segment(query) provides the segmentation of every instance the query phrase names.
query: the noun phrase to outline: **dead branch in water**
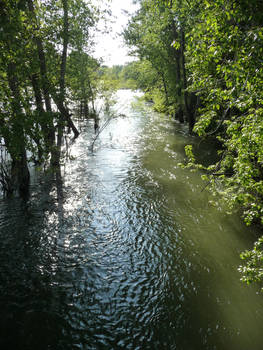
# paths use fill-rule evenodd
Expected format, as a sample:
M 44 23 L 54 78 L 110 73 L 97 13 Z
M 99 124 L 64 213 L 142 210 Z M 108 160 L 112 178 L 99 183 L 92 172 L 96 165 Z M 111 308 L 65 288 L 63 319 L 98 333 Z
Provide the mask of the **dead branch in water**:
M 109 124 L 112 120 L 117 118 L 120 117 L 125 117 L 125 115 L 123 114 L 119 114 L 117 115 L 111 114 L 102 125 L 101 127 L 96 128 L 96 134 L 92 142 L 91 147 L 91 151 L 93 154 L 94 148 L 95 143 L 99 136 L 102 132 Z

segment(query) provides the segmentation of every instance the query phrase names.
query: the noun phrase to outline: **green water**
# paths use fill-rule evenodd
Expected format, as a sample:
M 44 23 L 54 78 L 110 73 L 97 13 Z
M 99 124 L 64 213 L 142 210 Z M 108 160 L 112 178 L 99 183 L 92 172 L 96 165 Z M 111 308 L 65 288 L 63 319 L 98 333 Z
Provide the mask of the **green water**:
M 194 138 L 187 136 L 185 128 L 167 117 L 158 115 L 145 105 L 132 103 L 135 99 L 133 92 L 123 90 L 118 92 L 116 111 L 126 115 L 112 121 L 96 141 L 93 154 L 89 147 L 94 133 L 92 122 L 81 123 L 82 134 L 70 150 L 70 160 L 61 169 L 62 178 L 38 173 L 33 174 L 30 197 L 26 202 L 16 199 L 0 200 L 0 305 L 1 309 L 0 332 L 0 349 L 62 349 L 115 349 L 134 349 L 229 350 L 262 350 L 263 297 L 253 287 L 248 287 L 241 283 L 237 268 L 240 264 L 239 253 L 253 245 L 253 231 L 244 226 L 238 216 L 225 214 L 225 209 L 217 210 L 209 204 L 210 194 L 202 190 L 204 185 L 198 173 L 192 173 L 177 166 L 184 158 L 184 144 L 197 142 Z M 207 159 L 213 155 L 213 149 L 203 145 L 203 156 Z

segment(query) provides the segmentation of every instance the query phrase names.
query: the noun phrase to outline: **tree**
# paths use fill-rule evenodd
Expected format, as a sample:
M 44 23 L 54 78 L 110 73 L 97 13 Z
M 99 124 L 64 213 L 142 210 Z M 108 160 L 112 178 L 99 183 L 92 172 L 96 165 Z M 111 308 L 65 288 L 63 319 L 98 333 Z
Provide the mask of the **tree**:
M 215 195 L 226 201 L 232 209 L 236 208 L 242 211 L 246 224 L 258 223 L 263 224 L 263 100 L 262 88 L 263 76 L 262 64 L 263 42 L 263 2 L 258 0 L 220 0 L 212 1 L 165 0 L 161 1 L 141 0 L 139 10 L 131 20 L 124 34 L 126 42 L 139 58 L 141 66 L 145 61 L 156 77 L 149 89 L 154 101 L 163 106 L 163 111 L 170 112 L 174 109 L 177 117 L 188 121 L 189 129 L 203 138 L 212 137 L 217 139 L 221 146 L 217 160 L 209 167 L 193 162 L 194 156 L 189 146 L 185 149 L 190 159 L 189 165 L 199 167 L 208 172 L 204 177 Z M 262 243 L 260 239 L 252 251 L 243 255 L 247 264 L 241 269 L 245 280 L 262 280 Z
M 134 17 L 130 20 L 128 28 L 124 32 L 124 37 L 127 43 L 142 61 L 148 60 L 151 65 L 151 70 L 155 72 L 156 78 L 150 89 L 156 109 L 173 114 L 182 122 L 187 121 L 189 125 L 189 130 L 191 133 L 195 122 L 195 116 L 197 104 L 197 99 L 193 92 L 189 95 L 187 86 L 188 76 L 185 53 L 186 49 L 186 39 L 185 32 L 188 27 L 187 15 L 189 11 L 189 5 L 187 1 L 167 1 L 157 2 L 150 0 L 144 0 L 140 2 L 141 8 Z
M 209 167 L 207 179 L 213 191 L 229 204 L 231 208 L 237 208 L 242 209 L 244 219 L 247 224 L 258 223 L 263 224 L 263 156 L 262 152 L 263 120 L 262 90 L 263 72 L 261 68 L 263 47 L 263 31 L 262 2 L 258 1 L 234 1 L 218 0 L 212 3 L 204 0 L 201 4 L 199 13 L 195 17 L 192 28 L 188 34 L 187 54 L 188 58 L 191 84 L 190 90 L 197 91 L 201 100 L 201 105 L 198 120 L 193 130 L 203 137 L 216 137 L 222 145 L 219 156 L 219 160 Z M 260 239 L 251 252 L 246 252 L 243 256 L 248 264 L 240 269 L 244 274 L 244 281 L 259 280 L 259 265 L 263 263 L 260 257 L 262 245 Z M 255 266 L 255 259 L 258 259 Z
M 26 38 L 22 36 L 19 30 L 23 25 L 23 19 L 21 16 L 21 9 L 23 9 L 23 3 L 18 6 L 11 6 L 11 4 L 7 3 L 2 5 L 1 20 L 2 28 L 0 40 L 1 50 L 0 58 L 1 66 L 1 94 L 2 100 L 0 113 L 0 135 L 4 140 L 5 145 L 11 158 L 11 176 L 10 187 L 5 190 L 11 192 L 17 189 L 22 193 L 26 192 L 29 182 L 29 173 L 27 164 L 26 145 L 26 140 L 25 136 L 26 130 L 26 116 L 24 112 L 27 102 L 22 96 L 22 93 L 25 88 L 24 82 L 25 74 L 21 69 L 21 64 L 20 57 L 26 58 L 25 54 L 21 49 L 21 41 L 25 42 Z
M 1 101 L 0 110 L 0 136 L 3 140 L 11 159 L 10 175 L 6 171 L 4 175 L 10 177 L 10 181 L 2 182 L 11 184 L 6 192 L 12 192 L 18 190 L 23 191 L 28 187 L 29 179 L 27 151 L 31 153 L 31 159 L 39 163 L 49 159 L 52 166 L 59 166 L 62 141 L 65 126 L 72 130 L 75 138 L 80 134 L 75 126 L 68 107 L 69 95 L 68 97 L 69 85 L 67 79 L 68 62 L 69 52 L 77 49 L 83 57 L 88 46 L 92 44 L 92 38 L 90 34 L 90 27 L 94 27 L 98 19 L 98 11 L 84 0 L 48 0 L 44 2 L 39 2 L 35 0 L 9 0 L 1 3 L 0 58 L 1 67 L 0 72 Z M 94 75 L 87 78 L 91 87 Z M 90 65 L 94 67 L 91 58 Z
M 87 119 L 87 117 L 92 116 L 96 113 L 95 108 L 95 101 L 98 91 L 99 71 L 99 62 L 84 52 L 78 51 L 72 51 L 69 56 L 69 65 L 67 75 L 68 84 L 70 91 L 72 101 L 79 104 L 80 108 L 80 116 L 84 115 Z M 91 103 L 91 106 L 88 104 Z

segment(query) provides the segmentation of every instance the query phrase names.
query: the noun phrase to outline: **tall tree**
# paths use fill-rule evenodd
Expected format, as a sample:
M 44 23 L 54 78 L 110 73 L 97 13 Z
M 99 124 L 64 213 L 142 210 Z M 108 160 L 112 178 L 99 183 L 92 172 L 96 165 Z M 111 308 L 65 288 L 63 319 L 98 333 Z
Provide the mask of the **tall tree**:
M 153 100 L 156 102 L 156 108 L 159 105 L 158 100 L 162 102 L 162 108 L 158 110 L 167 111 L 174 114 L 181 122 L 188 121 L 190 133 L 195 123 L 195 114 L 196 104 L 192 104 L 193 99 L 193 95 L 188 94 L 188 85 L 187 87 L 188 75 L 185 56 L 186 44 L 186 40 L 185 33 L 187 25 L 185 11 L 185 7 L 188 6 L 188 2 L 176 1 L 168 1 L 156 2 L 152 0 L 144 0 L 140 2 L 141 8 L 130 21 L 128 27 L 124 32 L 124 37 L 126 42 L 141 60 L 148 60 L 151 64 L 153 70 L 158 78 L 155 83 L 151 88 Z

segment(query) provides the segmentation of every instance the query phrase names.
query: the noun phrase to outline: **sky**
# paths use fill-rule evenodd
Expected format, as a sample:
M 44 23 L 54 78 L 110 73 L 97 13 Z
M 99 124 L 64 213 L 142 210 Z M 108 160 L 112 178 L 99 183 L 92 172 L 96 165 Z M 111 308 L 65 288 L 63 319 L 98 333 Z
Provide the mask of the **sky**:
M 127 24 L 128 20 L 128 16 L 122 11 L 125 10 L 130 13 L 135 12 L 139 5 L 134 5 L 131 0 L 112 0 L 111 3 L 112 17 L 111 19 L 114 23 L 111 24 L 111 28 L 109 34 L 98 35 L 97 40 L 96 38 L 97 44 L 95 51 L 95 57 L 98 58 L 102 57 L 106 65 L 110 66 L 114 65 L 123 64 L 130 61 L 135 59 L 128 56 L 128 50 L 123 43 L 122 38 L 117 35 L 122 31 L 122 28 Z

